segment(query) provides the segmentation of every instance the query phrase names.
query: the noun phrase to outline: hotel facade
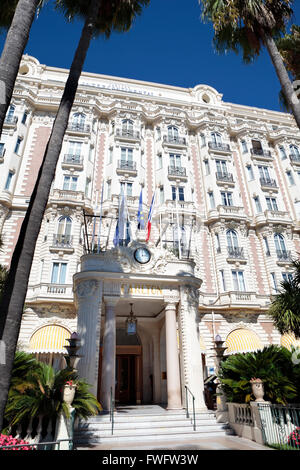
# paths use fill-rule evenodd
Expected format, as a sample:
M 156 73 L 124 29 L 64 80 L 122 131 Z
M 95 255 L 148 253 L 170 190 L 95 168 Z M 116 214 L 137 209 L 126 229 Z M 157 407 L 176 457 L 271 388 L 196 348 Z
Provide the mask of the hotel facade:
M 64 344 L 75 330 L 81 339 L 79 374 L 86 378 L 105 408 L 109 407 L 110 390 L 114 390 L 117 403 L 131 404 L 166 403 L 171 410 L 185 405 L 185 385 L 196 396 L 196 409 L 205 409 L 204 380 L 214 372 L 214 340 L 217 334 L 226 342 L 227 354 L 258 349 L 270 344 L 282 344 L 288 347 L 295 340 L 290 336 L 281 337 L 267 314 L 272 295 L 280 288 L 280 282 L 292 275 L 292 260 L 300 251 L 300 134 L 291 115 L 225 102 L 219 92 L 207 85 L 199 85 L 188 89 L 83 72 L 81 78 L 36 247 L 19 338 L 19 348 L 33 353 L 56 367 L 63 367 Z M 0 231 L 5 245 L 0 257 L 0 263 L 8 267 L 15 246 L 69 71 L 42 65 L 33 57 L 24 55 L 0 142 Z M 120 246 L 116 243 L 116 230 L 123 193 L 127 209 L 126 235 Z M 146 221 L 154 194 L 151 233 L 147 242 L 147 230 L 137 229 L 141 194 L 143 214 Z M 136 328 L 136 334 L 128 334 L 130 326 Z

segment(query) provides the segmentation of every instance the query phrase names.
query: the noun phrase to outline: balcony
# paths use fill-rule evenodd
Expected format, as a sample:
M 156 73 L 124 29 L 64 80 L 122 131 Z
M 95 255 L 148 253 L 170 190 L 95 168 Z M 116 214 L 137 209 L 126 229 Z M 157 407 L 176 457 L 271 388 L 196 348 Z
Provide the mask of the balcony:
M 252 148 L 251 151 L 251 155 L 261 160 L 268 161 L 274 160 L 273 159 L 273 155 L 272 157 L 271 151 L 262 149 L 263 148 Z
M 182 179 L 186 180 L 187 179 L 186 168 L 182 167 L 169 166 L 168 169 L 168 175 L 169 179 Z
M 294 154 L 290 154 L 290 159 L 292 164 L 299 165 L 300 165 L 300 156 Z
M 84 193 L 80 191 L 54 189 L 50 195 L 49 202 L 51 203 L 55 202 L 57 204 L 63 204 L 61 205 L 67 204 L 71 204 L 83 206 L 85 201 Z
M 260 180 L 260 182 L 262 190 L 267 189 L 267 190 L 271 189 L 278 190 L 277 182 L 273 179 L 269 178 L 265 178 L 261 177 Z
M 268 209 L 261 213 L 257 215 L 256 214 L 255 221 L 256 225 L 259 226 L 265 225 L 269 223 L 278 224 L 292 225 L 292 220 L 289 213 L 284 211 L 270 210 Z
M 59 284 L 43 283 L 33 286 L 29 286 L 28 288 L 26 301 L 31 302 L 49 301 L 50 302 L 60 302 L 73 304 L 73 284 Z
M 186 147 L 187 145 L 186 138 L 177 136 L 169 136 L 165 135 L 164 137 L 163 135 L 163 145 L 168 145 L 174 147 Z
M 234 262 L 238 261 L 244 263 L 246 263 L 246 259 L 244 253 L 244 249 L 240 247 L 232 247 L 228 246 L 227 248 L 228 254 L 227 261 L 230 262 Z
M 73 244 L 73 237 L 70 235 L 59 234 L 55 234 L 54 236 L 53 234 L 53 239 L 51 247 L 50 246 L 50 251 L 63 251 L 71 253 L 74 251 Z
M 247 308 L 255 308 L 265 306 L 264 302 L 266 301 L 264 297 L 260 299 L 255 292 L 243 291 L 228 291 L 220 294 L 220 302 L 222 306 L 227 306 L 235 308 L 243 307 L 247 306 Z
M 235 185 L 234 184 L 234 182 L 233 175 L 229 173 L 225 172 L 217 172 L 216 175 L 217 185 L 218 183 L 223 184 Z
M 65 153 L 64 158 L 62 164 L 62 168 L 74 168 L 78 170 L 82 170 L 83 168 L 83 160 L 81 156 L 80 155 L 66 154 Z
M 126 173 L 132 175 L 132 176 L 136 176 L 137 174 L 136 162 L 132 161 L 120 160 L 118 162 L 117 169 L 117 173 L 122 173 L 122 174 Z
M 217 208 L 210 210 L 208 214 L 208 223 L 212 223 L 218 220 L 228 220 L 247 221 L 247 215 L 246 215 L 244 207 L 236 206 L 230 206 L 218 205 Z
M 276 250 L 277 259 L 277 263 L 281 265 L 281 264 L 285 265 L 286 264 L 291 264 L 293 260 L 291 253 L 291 251 L 283 250 Z
M 213 142 L 209 142 L 208 144 L 209 150 L 215 151 L 221 153 L 231 153 L 231 149 L 229 144 L 219 143 Z
M 90 125 L 70 123 L 67 129 L 67 132 L 77 134 L 90 134 L 91 130 L 91 126 Z
M 140 139 L 140 132 L 138 131 L 122 129 L 116 129 L 115 136 L 117 138 L 121 140 L 132 141 L 139 141 Z
M 17 124 L 18 120 L 18 117 L 16 116 L 7 116 L 4 121 L 4 125 L 6 126 L 13 127 Z

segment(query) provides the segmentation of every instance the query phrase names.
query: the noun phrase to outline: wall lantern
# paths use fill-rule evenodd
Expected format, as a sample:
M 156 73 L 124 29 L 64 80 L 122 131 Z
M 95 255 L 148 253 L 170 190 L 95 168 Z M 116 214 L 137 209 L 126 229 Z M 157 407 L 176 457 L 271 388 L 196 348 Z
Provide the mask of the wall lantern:
M 137 320 L 133 313 L 132 307 L 133 305 L 134 304 L 130 303 L 130 307 L 131 307 L 129 316 L 126 320 L 126 330 L 128 335 L 136 335 L 137 331 Z

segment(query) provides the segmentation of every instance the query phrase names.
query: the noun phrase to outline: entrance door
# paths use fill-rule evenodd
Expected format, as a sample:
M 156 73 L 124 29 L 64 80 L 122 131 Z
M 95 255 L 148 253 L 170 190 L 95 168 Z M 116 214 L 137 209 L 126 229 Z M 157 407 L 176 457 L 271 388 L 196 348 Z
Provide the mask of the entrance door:
M 116 381 L 115 400 L 117 404 L 136 404 L 136 376 L 135 355 L 116 355 Z

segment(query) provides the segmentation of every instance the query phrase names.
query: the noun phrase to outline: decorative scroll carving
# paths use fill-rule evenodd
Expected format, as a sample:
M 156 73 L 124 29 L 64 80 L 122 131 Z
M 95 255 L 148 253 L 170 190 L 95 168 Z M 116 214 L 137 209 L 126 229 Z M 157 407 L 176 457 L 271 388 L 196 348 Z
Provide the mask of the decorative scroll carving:
M 86 280 L 77 285 L 76 290 L 77 296 L 80 298 L 88 297 L 92 296 L 95 292 L 98 286 L 98 282 L 95 280 Z

